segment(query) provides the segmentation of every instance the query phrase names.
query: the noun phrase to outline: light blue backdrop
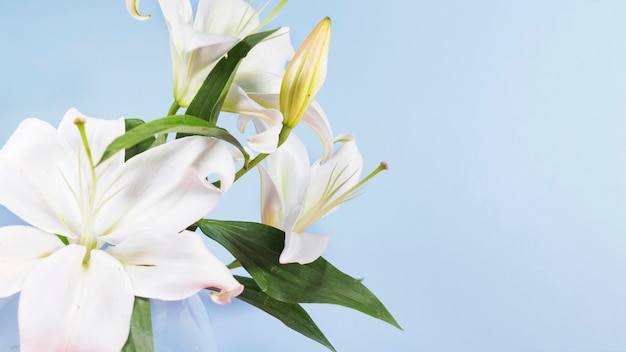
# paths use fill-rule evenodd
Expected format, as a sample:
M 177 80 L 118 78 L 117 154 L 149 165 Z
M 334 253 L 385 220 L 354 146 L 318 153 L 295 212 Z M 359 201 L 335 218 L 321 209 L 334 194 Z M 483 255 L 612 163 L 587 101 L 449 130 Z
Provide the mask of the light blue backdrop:
M 339 351 L 591 351 L 626 350 L 626 30 L 626 2 L 613 0 L 421 1 L 291 0 L 273 24 L 291 26 L 294 43 L 300 43 L 311 28 L 327 14 L 334 21 L 328 80 L 319 97 L 336 132 L 355 132 L 368 171 L 385 159 L 391 170 L 373 179 L 365 194 L 315 226 L 313 232 L 333 235 L 327 258 L 342 270 L 359 278 L 382 299 L 406 331 L 402 332 L 357 312 L 334 306 L 309 306 L 312 316 Z M 122 0 L 64 1 L 24 0 L 0 3 L 0 93 L 1 141 L 6 140 L 22 118 L 34 116 L 56 123 L 72 105 L 86 114 L 106 118 L 123 116 L 150 119 L 163 116 L 172 100 L 168 35 L 155 0 L 144 0 L 140 7 L 154 18 L 144 23 L 128 18 Z M 237 301 L 229 306 L 208 306 L 221 351 L 325 351 L 323 347 L 287 329 L 272 318 Z M 251 172 L 212 215 L 218 218 L 258 220 L 257 176 Z M 11 216 L 3 214 L 2 225 L 15 223 Z

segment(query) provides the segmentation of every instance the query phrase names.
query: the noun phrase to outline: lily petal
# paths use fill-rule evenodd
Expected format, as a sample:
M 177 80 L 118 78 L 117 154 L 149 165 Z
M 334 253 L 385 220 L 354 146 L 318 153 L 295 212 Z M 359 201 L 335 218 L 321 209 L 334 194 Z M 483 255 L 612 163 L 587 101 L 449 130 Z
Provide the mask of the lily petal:
M 359 182 L 363 165 L 363 159 L 358 150 L 356 142 L 352 136 L 349 136 L 347 142 L 343 143 L 327 162 L 323 163 L 321 159 L 315 162 L 311 168 L 311 180 L 309 192 L 307 194 L 306 205 L 319 207 L 332 202 Z M 315 209 L 305 207 L 303 214 L 304 217 L 310 211 L 315 211 Z M 322 216 L 327 215 L 338 209 L 339 205 L 329 210 Z M 325 190 L 332 190 L 332 195 Z
M 36 228 L 24 226 L 10 226 L 0 228 L 0 283 L 0 297 L 7 297 L 20 291 L 29 273 L 49 255 L 64 246 L 60 239 L 56 236 L 45 232 Z
M 310 178 L 310 164 L 307 150 L 304 144 L 292 133 L 284 144 L 275 152 L 266 159 L 267 170 L 280 193 L 280 196 L 283 200 L 286 211 L 303 206 Z
M 330 236 L 320 235 L 313 235 L 305 233 L 297 233 L 292 230 L 298 218 L 300 212 L 296 210 L 285 219 L 285 246 L 279 258 L 279 263 L 284 264 L 293 263 L 306 264 L 310 263 L 318 259 L 326 249 L 330 240 Z
M 327 117 L 321 106 L 315 100 L 305 112 L 302 117 L 301 121 L 312 129 L 319 137 L 323 145 L 324 151 L 324 155 L 322 159 L 322 163 L 326 162 L 331 156 L 333 149 L 333 134 Z
M 18 314 L 21 350 L 25 352 L 36 351 L 83 351 L 92 350 L 96 345 L 99 351 L 120 351 L 127 339 L 134 300 L 130 283 L 120 263 L 99 249 L 91 251 L 89 265 L 83 265 L 86 247 L 70 244 L 47 258 L 33 270 L 24 284 L 20 298 Z
M 168 233 L 177 233 L 204 216 L 217 205 L 223 192 L 227 190 L 234 180 L 235 168 L 230 152 L 222 142 L 211 138 L 196 136 L 192 136 L 176 140 L 151 149 L 132 158 L 125 163 L 121 174 L 105 175 L 111 179 L 102 179 L 101 184 L 110 186 L 111 201 L 105 204 L 100 211 L 96 223 L 96 232 L 106 234 L 101 239 L 113 244 L 118 244 L 127 237 L 135 233 L 151 230 Z M 216 174 L 222 183 L 219 189 L 205 180 L 208 174 Z M 130 208 L 117 206 L 120 204 L 133 204 Z
M 80 212 L 76 200 L 85 190 L 76 188 L 81 184 L 78 159 L 75 153 L 54 127 L 47 123 L 36 119 L 26 119 L 21 123 L 0 152 L 0 203 L 12 212 L 28 223 L 47 232 L 61 234 L 72 238 L 80 229 Z
M 229 292 L 233 297 L 242 292 L 243 286 L 236 281 L 226 266 L 222 263 L 207 250 L 198 234 L 188 231 L 184 231 L 178 234 L 144 233 L 135 235 L 116 246 L 108 248 L 107 252 L 122 262 L 127 273 L 133 285 L 135 296 L 165 300 L 178 300 L 186 298 L 205 288 L 217 288 L 222 293 Z

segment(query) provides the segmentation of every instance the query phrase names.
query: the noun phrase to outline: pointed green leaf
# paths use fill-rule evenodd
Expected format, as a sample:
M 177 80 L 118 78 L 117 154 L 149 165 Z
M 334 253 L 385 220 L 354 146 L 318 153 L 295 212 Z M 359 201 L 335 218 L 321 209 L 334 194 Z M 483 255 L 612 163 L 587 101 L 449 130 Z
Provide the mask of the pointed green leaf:
M 386 322 L 401 329 L 399 325 L 377 297 L 358 280 L 340 271 L 324 259 L 320 258 L 314 262 L 306 265 L 295 264 L 280 264 L 278 260 L 284 245 L 284 232 L 275 228 L 258 223 L 210 220 L 203 220 L 198 223 L 201 231 L 210 238 L 221 244 L 235 257 L 250 274 L 264 292 L 273 298 L 284 302 L 297 303 L 328 303 L 340 305 L 357 310 Z
M 129 336 L 122 350 L 124 352 L 154 352 L 152 329 L 151 313 L 150 308 L 150 299 L 135 297 L 134 306 L 131 320 Z
M 211 123 L 216 124 L 220 112 L 225 98 L 235 75 L 238 66 L 241 61 L 253 47 L 265 39 L 270 35 L 277 31 L 277 29 L 252 34 L 244 38 L 238 43 L 219 61 L 206 78 L 198 92 L 186 110 L 185 114 L 199 117 Z
M 123 135 L 117 138 L 108 145 L 99 162 L 100 164 L 119 151 L 144 143 L 156 134 L 164 133 L 177 132 L 186 133 L 192 135 L 197 135 L 213 137 L 223 140 L 237 147 L 244 155 L 246 164 L 249 158 L 242 145 L 227 131 L 197 117 L 185 115 L 175 115 L 140 124 L 128 131 Z
M 278 319 L 290 328 L 319 343 L 327 347 L 332 351 L 336 351 L 335 349 L 314 322 L 309 315 L 299 304 L 283 302 L 275 299 L 269 296 L 263 292 L 253 279 L 239 276 L 234 276 L 238 281 L 245 286 L 244 290 L 237 298 L 250 304 L 262 310 Z
M 150 148 L 156 139 L 153 134 L 146 139 L 133 146 L 126 148 L 125 153 L 125 161 L 140 153 Z M 139 119 L 125 119 L 125 131 L 127 132 L 132 129 L 141 125 L 145 124 L 145 122 Z

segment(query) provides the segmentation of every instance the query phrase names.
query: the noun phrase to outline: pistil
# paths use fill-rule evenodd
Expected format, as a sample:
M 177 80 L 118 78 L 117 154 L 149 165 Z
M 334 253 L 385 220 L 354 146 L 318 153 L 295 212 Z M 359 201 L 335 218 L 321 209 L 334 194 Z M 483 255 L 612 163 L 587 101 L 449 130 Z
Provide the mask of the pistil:
M 91 178 L 91 183 L 89 186 L 89 195 L 87 201 L 82 203 L 82 226 L 79 243 L 87 248 L 87 252 L 83 261 L 86 265 L 89 260 L 91 250 L 96 248 L 97 244 L 94 232 L 95 219 L 96 211 L 95 207 L 96 199 L 96 190 L 97 178 L 95 169 L 95 165 L 89 144 L 87 138 L 85 127 L 86 120 L 78 116 L 74 121 L 74 123 L 78 128 L 85 151 L 88 160 Z

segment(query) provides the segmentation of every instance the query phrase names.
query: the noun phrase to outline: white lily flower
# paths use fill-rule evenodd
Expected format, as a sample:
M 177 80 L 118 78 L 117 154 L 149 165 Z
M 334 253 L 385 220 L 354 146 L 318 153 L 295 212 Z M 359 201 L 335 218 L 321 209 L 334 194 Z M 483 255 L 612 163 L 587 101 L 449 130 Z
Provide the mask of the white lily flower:
M 278 150 L 266 158 L 267 168 L 259 166 L 261 181 L 261 214 L 263 223 L 285 230 L 285 247 L 279 258 L 280 263 L 295 263 L 306 264 L 314 261 L 322 255 L 329 243 L 329 236 L 304 233 L 307 228 L 320 218 L 337 209 L 341 203 L 353 198 L 367 179 L 359 182 L 363 161 L 352 136 L 347 135 L 340 138 L 343 143 L 332 155 L 328 161 L 324 163 L 319 160 L 310 165 L 307 151 L 304 145 L 293 133 Z
M 184 229 L 205 215 L 217 204 L 222 193 L 233 183 L 234 167 L 229 151 L 221 142 L 205 137 L 186 137 L 149 150 L 125 161 L 123 153 L 118 153 L 100 165 L 93 165 L 109 143 L 124 132 L 124 120 L 107 121 L 86 117 L 76 110 L 70 109 L 57 129 L 35 118 L 23 121 L 0 152 L 0 204 L 33 226 L 12 226 L 0 228 L 0 297 L 7 297 L 21 291 L 18 311 L 21 351 L 80 351 L 84 350 L 119 351 L 127 338 L 135 296 L 165 300 L 185 299 L 206 287 L 221 291 L 211 296 L 217 303 L 227 303 L 243 289 L 226 267 L 205 248 L 199 235 Z M 222 182 L 220 190 L 204 179 L 209 174 L 217 174 Z
M 245 36 L 258 32 L 261 25 L 259 15 L 250 4 L 242 0 L 199 0 L 195 17 L 194 19 L 190 0 L 158 0 L 169 29 L 174 79 L 174 96 L 179 106 L 187 107 L 198 91 L 208 74 L 222 57 Z M 247 92 L 279 92 L 286 61 L 294 54 L 287 28 L 283 28 L 266 40 L 254 47 L 242 61 L 235 76 L 233 84 Z M 282 6 L 286 1 L 282 1 L 278 8 Z M 228 105 L 223 108 L 228 111 Z

